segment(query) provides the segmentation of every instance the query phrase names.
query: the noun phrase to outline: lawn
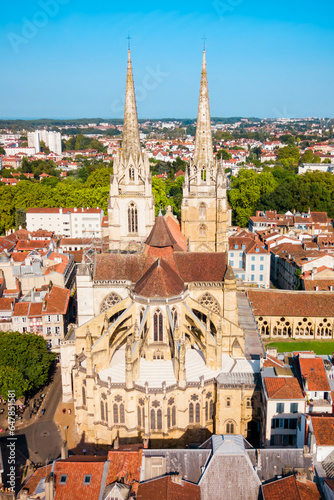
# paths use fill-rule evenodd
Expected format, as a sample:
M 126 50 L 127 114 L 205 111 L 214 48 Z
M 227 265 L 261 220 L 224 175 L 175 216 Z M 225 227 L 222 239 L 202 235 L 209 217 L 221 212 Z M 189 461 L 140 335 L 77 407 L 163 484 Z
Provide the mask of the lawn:
M 298 341 L 292 340 L 288 342 L 274 342 L 270 343 L 265 347 L 277 347 L 279 353 L 285 352 L 300 351 L 314 351 L 318 355 L 324 355 L 333 354 L 334 350 L 334 341 Z

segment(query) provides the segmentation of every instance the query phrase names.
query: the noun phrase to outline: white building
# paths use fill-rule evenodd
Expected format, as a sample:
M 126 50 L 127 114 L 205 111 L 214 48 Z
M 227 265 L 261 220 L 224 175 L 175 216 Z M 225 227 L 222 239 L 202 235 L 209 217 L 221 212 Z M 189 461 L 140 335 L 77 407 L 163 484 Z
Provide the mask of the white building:
M 229 238 L 229 248 L 228 252 L 229 262 L 234 272 L 237 279 L 248 285 L 256 285 L 262 288 L 270 288 L 270 261 L 271 257 L 268 251 L 259 240 L 255 239 L 253 234 L 244 231 L 238 235 Z
M 102 237 L 102 221 L 104 214 L 103 210 L 99 208 L 31 208 L 27 210 L 26 218 L 27 230 L 32 232 L 41 229 L 48 231 L 52 231 L 57 235 L 70 238 L 90 238 L 94 237 L 98 238 Z
M 276 367 L 272 366 L 264 369 L 262 376 L 263 383 L 262 388 L 263 406 L 261 439 L 264 447 L 272 446 L 281 448 L 283 446 L 295 447 L 297 444 L 297 433 L 298 419 L 305 410 L 305 399 L 297 378 L 295 378 L 290 370 L 285 368 L 278 363 Z M 288 376 L 277 376 L 284 373 L 288 374 Z
M 43 141 L 48 148 L 53 152 L 59 155 L 62 153 L 62 137 L 60 132 L 41 130 L 42 131 L 28 132 L 28 146 L 35 148 L 36 153 L 40 153 L 40 142 Z
M 41 151 L 40 146 L 40 136 L 38 131 L 34 132 L 28 132 L 27 136 L 28 142 L 28 147 L 32 147 L 35 148 L 35 152 L 38 153 Z

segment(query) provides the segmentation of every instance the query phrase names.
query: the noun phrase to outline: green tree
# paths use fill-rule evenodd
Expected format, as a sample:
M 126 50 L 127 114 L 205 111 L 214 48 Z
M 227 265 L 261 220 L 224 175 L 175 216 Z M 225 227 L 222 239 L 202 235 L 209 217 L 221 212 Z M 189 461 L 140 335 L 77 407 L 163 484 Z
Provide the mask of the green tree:
M 228 160 L 232 158 L 232 156 L 226 149 L 222 149 L 218 151 L 217 156 L 218 159 Z
M 7 385 L 12 379 L 17 386 L 17 397 L 27 393 L 32 393 L 47 383 L 50 367 L 56 356 L 55 353 L 49 352 L 45 340 L 40 335 L 30 334 L 22 334 L 18 332 L 0 332 L 0 370 L 10 373 L 6 380 Z M 3 378 L 0 375 L 0 384 Z
M 4 149 L 1 145 L 0 147 L 0 155 L 5 155 L 6 154 Z
M 305 152 L 302 156 L 300 160 L 303 163 L 312 163 L 313 161 L 314 155 L 312 150 L 310 149 L 309 149 L 305 151 Z

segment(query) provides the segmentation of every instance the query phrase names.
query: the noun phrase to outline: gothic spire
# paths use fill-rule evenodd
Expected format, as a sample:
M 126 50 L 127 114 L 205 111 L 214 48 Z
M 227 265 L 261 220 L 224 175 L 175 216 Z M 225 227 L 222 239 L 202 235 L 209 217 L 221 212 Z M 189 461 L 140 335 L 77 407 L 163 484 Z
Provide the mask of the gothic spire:
M 204 47 L 203 56 L 202 72 L 200 92 L 198 114 L 196 136 L 194 158 L 194 164 L 201 168 L 203 166 L 207 166 L 213 163 L 213 153 L 212 138 L 211 123 L 209 99 L 206 62 L 206 51 Z
M 130 48 L 128 52 L 127 80 L 126 85 L 125 108 L 124 116 L 123 137 L 122 155 L 124 160 L 127 162 L 132 155 L 133 161 L 139 158 L 141 152 L 138 119 L 134 83 Z

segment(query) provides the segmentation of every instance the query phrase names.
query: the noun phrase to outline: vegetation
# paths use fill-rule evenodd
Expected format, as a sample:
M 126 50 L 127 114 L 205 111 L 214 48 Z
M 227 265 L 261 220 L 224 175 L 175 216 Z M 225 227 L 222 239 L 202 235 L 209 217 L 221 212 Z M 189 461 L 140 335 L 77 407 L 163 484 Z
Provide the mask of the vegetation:
M 25 395 L 36 391 L 46 384 L 51 364 L 55 360 L 56 354 L 49 352 L 45 340 L 39 335 L 29 333 L 27 334 L 22 334 L 18 332 L 0 332 L 0 395 L 6 398 L 8 391 L 15 391 L 16 399 Z
M 233 211 L 234 222 L 242 227 L 246 226 L 250 216 L 254 215 L 256 210 L 276 210 L 279 214 L 295 209 L 300 212 L 307 212 L 309 208 L 313 211 L 326 211 L 329 217 L 334 217 L 334 177 L 331 173 L 313 172 L 308 172 L 302 175 L 297 175 L 289 168 L 285 168 L 280 164 L 273 167 L 267 167 L 259 174 L 252 170 L 241 169 L 238 176 L 231 178 L 231 189 L 228 193 L 229 202 Z
M 314 351 L 318 355 L 331 355 L 334 351 L 334 341 L 320 340 L 322 341 L 308 341 L 310 340 L 302 341 L 292 339 L 291 341 L 287 342 L 274 342 L 270 343 L 265 347 L 276 347 L 279 353 L 298 351 Z

